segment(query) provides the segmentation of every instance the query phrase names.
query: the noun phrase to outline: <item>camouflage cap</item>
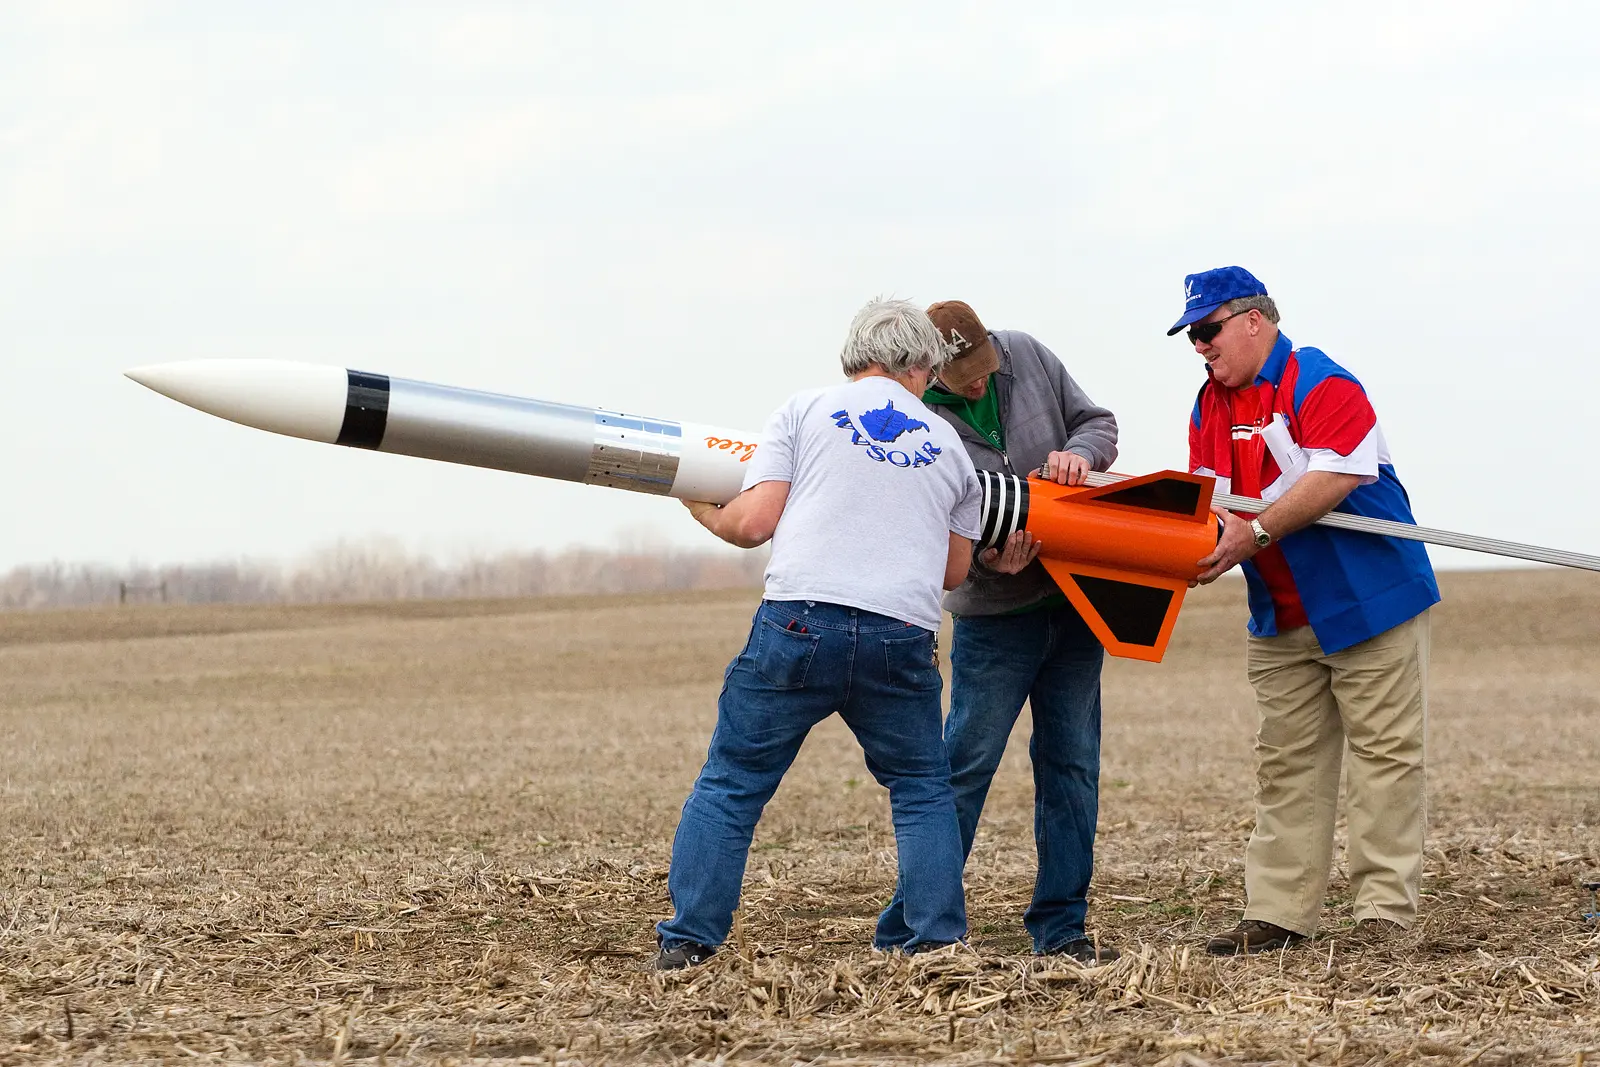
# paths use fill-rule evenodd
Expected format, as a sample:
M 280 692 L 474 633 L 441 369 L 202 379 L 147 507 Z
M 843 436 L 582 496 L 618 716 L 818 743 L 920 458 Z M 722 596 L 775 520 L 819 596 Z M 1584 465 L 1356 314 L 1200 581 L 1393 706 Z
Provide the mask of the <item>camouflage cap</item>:
M 971 307 L 963 301 L 942 301 L 929 306 L 927 312 L 947 346 L 947 359 L 938 369 L 939 380 L 948 388 L 959 391 L 998 369 L 1000 362 L 997 349 L 983 324 Z

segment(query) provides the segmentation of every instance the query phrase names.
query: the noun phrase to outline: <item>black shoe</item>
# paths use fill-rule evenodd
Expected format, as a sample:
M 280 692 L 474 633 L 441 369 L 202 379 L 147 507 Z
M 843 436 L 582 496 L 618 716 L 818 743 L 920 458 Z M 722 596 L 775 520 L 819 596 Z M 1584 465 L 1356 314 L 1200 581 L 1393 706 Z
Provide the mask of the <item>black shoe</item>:
M 1293 946 L 1305 940 L 1305 936 L 1269 923 L 1257 920 L 1243 920 L 1232 930 L 1213 936 L 1207 943 L 1206 950 L 1209 954 L 1221 956 L 1258 953 L 1283 949 Z
M 922 954 L 936 951 L 961 942 L 951 941 L 953 942 L 923 942 L 902 949 L 903 953 L 909 956 Z
M 672 949 L 660 948 L 655 968 L 659 971 L 679 970 L 703 964 L 714 955 L 716 949 L 695 943 L 687 943 Z
M 1121 952 L 1113 946 L 1103 943 L 1097 944 L 1086 936 L 1068 942 L 1040 954 L 1044 956 L 1066 956 L 1085 966 L 1097 966 L 1117 960 L 1121 957 Z

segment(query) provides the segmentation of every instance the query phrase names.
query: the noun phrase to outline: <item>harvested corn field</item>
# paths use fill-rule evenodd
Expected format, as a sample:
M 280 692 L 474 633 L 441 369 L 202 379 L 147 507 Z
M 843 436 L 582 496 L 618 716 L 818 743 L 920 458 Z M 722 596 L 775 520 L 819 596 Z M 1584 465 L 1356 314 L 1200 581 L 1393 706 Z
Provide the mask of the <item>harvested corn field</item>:
M 757 830 L 736 937 L 707 968 L 662 978 L 651 970 L 672 831 L 708 740 L 722 669 L 741 644 L 757 594 L 250 608 L 151 607 L 0 615 L 0 1064 L 162 1061 L 291 1062 L 823 1062 L 1484 1064 L 1600 1061 L 1600 929 L 1585 881 L 1600 869 L 1600 581 L 1564 572 L 1445 573 L 1446 603 L 1435 611 L 1430 717 L 1430 836 L 1422 923 L 1396 943 L 1355 945 L 1338 873 L 1317 939 L 1285 954 L 1230 961 L 1205 957 L 1204 936 L 1237 920 L 1251 807 L 1253 717 L 1243 670 L 1243 587 L 1226 582 L 1193 595 L 1166 664 L 1108 663 L 1099 857 L 1090 926 L 1128 955 L 1097 970 L 1031 957 L 1019 918 L 1032 888 L 1032 812 L 1024 717 L 993 790 L 968 872 L 972 944 L 908 960 L 870 952 L 871 925 L 895 878 L 887 803 L 837 719 L 815 732 Z

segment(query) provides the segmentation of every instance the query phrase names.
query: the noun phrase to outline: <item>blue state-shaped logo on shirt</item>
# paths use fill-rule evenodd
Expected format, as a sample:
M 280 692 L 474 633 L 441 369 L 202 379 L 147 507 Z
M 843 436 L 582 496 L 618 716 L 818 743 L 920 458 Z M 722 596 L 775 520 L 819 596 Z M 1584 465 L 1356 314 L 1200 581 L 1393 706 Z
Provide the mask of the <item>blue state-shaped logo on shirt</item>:
M 930 430 L 926 422 L 908 417 L 904 412 L 895 408 L 892 400 L 888 400 L 884 407 L 861 413 L 861 423 L 871 441 L 864 439 L 856 428 L 847 410 L 842 409 L 832 414 L 838 428 L 851 430 L 852 444 L 864 447 L 868 457 L 878 462 L 885 462 L 897 467 L 908 468 L 924 466 L 934 462 L 942 450 L 930 441 L 926 442 L 916 451 L 887 450 L 881 445 L 895 442 L 906 433 Z
M 884 407 L 863 413 L 862 418 L 863 427 L 876 442 L 892 443 L 905 433 L 918 430 L 927 431 L 928 427 L 926 423 L 909 417 L 895 408 L 892 399 Z

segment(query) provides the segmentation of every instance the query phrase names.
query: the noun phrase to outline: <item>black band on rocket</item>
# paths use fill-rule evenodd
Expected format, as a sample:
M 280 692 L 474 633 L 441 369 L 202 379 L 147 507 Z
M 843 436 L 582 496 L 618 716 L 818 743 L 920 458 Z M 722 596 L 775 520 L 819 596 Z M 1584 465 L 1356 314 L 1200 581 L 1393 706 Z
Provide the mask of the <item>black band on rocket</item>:
M 1028 480 L 1018 477 L 1016 481 L 1018 500 L 1011 527 L 1011 532 L 1022 530 L 1026 528 L 1028 519 L 1030 495 Z
M 386 429 L 390 392 L 390 378 L 386 375 L 348 370 L 348 386 L 346 411 L 336 444 L 377 450 L 381 445 Z

